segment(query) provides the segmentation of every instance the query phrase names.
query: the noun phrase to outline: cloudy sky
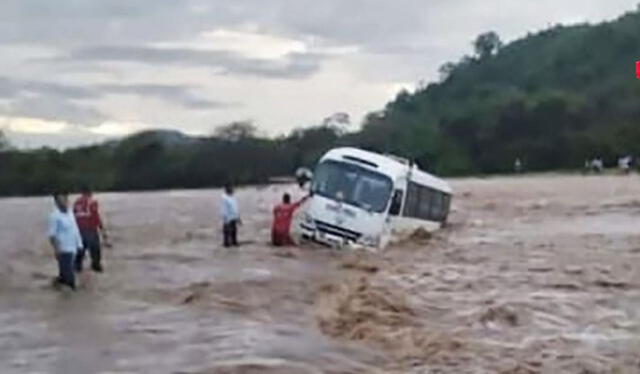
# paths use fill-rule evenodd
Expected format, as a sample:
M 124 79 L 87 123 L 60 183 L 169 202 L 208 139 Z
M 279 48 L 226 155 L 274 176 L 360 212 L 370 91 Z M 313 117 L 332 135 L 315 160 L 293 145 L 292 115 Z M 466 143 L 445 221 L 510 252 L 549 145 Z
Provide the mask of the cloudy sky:
M 419 81 L 436 80 L 438 66 L 471 51 L 470 43 L 481 31 L 496 30 L 506 42 L 557 23 L 595 22 L 613 18 L 635 7 L 636 0 L 224 0 L 0 0 L 0 126 L 16 145 L 26 147 L 45 145 L 61 147 L 94 142 L 149 128 L 177 129 L 190 134 L 209 134 L 219 125 L 235 120 L 253 120 L 265 135 L 278 135 L 297 127 L 315 124 L 334 112 L 348 112 L 356 128 L 365 113 L 379 109 L 403 87 L 411 89 Z

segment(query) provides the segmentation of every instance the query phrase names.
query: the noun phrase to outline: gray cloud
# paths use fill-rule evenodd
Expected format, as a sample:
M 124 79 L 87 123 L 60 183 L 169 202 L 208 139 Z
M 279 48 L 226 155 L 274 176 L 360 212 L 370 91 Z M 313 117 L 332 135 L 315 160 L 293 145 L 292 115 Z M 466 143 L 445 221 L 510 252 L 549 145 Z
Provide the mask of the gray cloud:
M 50 120 L 60 120 L 92 125 L 111 118 L 91 105 L 81 102 L 87 100 L 94 101 L 109 95 L 130 95 L 160 99 L 168 103 L 193 110 L 210 110 L 228 108 L 239 104 L 214 101 L 199 97 L 192 92 L 194 88 L 187 85 L 137 84 L 107 84 L 89 85 L 84 87 L 57 83 L 14 79 L 0 76 L 0 98 L 8 101 L 0 110 L 3 115 L 32 117 Z
M 177 104 L 189 109 L 201 110 L 218 109 L 226 108 L 239 105 L 240 104 L 213 101 L 198 97 L 192 93 L 192 88 L 185 85 L 140 84 L 127 84 L 123 85 L 113 84 L 106 84 L 93 87 L 104 95 L 130 95 L 159 98 L 167 102 Z
M 450 60 L 455 60 L 471 50 L 470 41 L 481 32 L 494 29 L 507 39 L 522 35 L 527 31 L 552 23 L 570 20 L 586 20 L 612 16 L 634 7 L 636 0 L 568 0 L 559 5 L 557 1 L 545 0 L 530 2 L 507 0 L 348 0 L 305 1 L 301 0 L 242 0 L 231 2 L 224 0 L 104 0 L 100 1 L 68 0 L 56 3 L 49 0 L 3 0 L 0 6 L 0 41 L 12 43 L 35 43 L 53 46 L 62 51 L 72 51 L 70 55 L 82 61 L 116 61 L 132 61 L 151 64 L 218 66 L 233 74 L 245 74 L 262 77 L 296 78 L 310 76 L 318 67 L 318 56 L 292 55 L 286 65 L 260 60 L 242 59 L 231 54 L 177 49 L 161 50 L 145 47 L 155 42 L 190 40 L 202 32 L 220 28 L 241 28 L 249 24 L 260 32 L 296 38 L 306 38 L 339 46 L 359 46 L 361 51 L 408 58 L 411 73 L 405 74 L 404 79 L 413 81 L 436 74 L 438 65 Z M 382 78 L 388 71 L 388 65 L 384 61 L 377 70 Z M 378 61 L 373 59 L 366 66 L 375 71 Z M 424 63 L 424 56 L 429 56 L 429 64 Z M 117 47 L 124 41 L 130 46 Z
M 188 39 L 203 31 L 246 24 L 257 25 L 262 31 L 284 35 L 321 37 L 343 44 L 357 44 L 366 45 L 403 40 L 407 38 L 429 38 L 429 34 L 418 34 L 435 26 L 449 26 L 447 15 L 457 13 L 450 10 L 479 0 L 457 1 L 431 0 L 427 3 L 423 0 L 336 0 L 314 1 L 288 0 L 242 0 L 231 2 L 224 0 L 105 0 L 89 2 L 84 0 L 53 1 L 49 0 L 4 0 L 0 6 L 0 41 L 11 42 L 44 42 L 66 48 L 70 46 L 119 44 L 124 40 L 132 44 L 140 44 L 158 41 Z M 483 10 L 473 5 L 467 15 L 471 16 Z
M 61 97 L 69 99 L 81 99 L 96 98 L 97 94 L 93 91 L 84 87 L 47 82 L 13 79 L 5 77 L 0 77 L 0 98 L 12 98 L 16 96 L 34 94 Z
M 46 120 L 79 122 L 90 126 L 95 125 L 109 117 L 92 106 L 76 101 L 87 99 L 96 99 L 101 95 L 90 88 L 47 82 L 13 79 L 5 77 L 0 77 L 0 99 L 7 101 L 0 109 L 0 114 L 5 116 L 26 117 L 38 118 Z
M 138 46 L 119 45 L 121 46 L 111 46 L 89 47 L 72 50 L 67 56 L 55 58 L 52 61 L 67 62 L 89 61 L 94 62 L 133 62 L 152 65 L 165 65 L 202 66 L 220 70 L 220 74 L 228 74 L 249 75 L 272 78 L 288 78 L 292 79 L 308 77 L 319 70 L 321 61 L 326 57 L 315 53 L 290 53 L 278 60 L 266 59 L 248 58 L 238 54 L 226 51 L 207 51 L 184 48 L 161 48 Z
M 343 44 L 355 44 L 369 46 L 410 41 L 427 41 L 451 36 L 470 39 L 478 32 L 494 27 L 509 32 L 528 28 L 532 22 L 546 19 L 550 22 L 562 21 L 568 15 L 585 19 L 619 13 L 626 9 L 633 9 L 636 0 L 565 0 L 560 7 L 557 1 L 543 0 L 532 2 L 505 0 L 360 0 L 336 0 L 314 1 L 290 0 L 240 0 L 232 2 L 225 0 L 106 0 L 96 1 L 74 0 L 57 1 L 45 0 L 3 0 L 0 6 L 0 41 L 17 43 L 24 42 L 46 43 L 64 47 L 91 45 L 118 44 L 125 40 L 132 45 L 157 41 L 187 39 L 203 31 L 221 27 L 234 27 L 245 24 L 257 25 L 264 31 L 287 35 L 320 37 Z
M 161 108 L 163 113 L 154 113 L 155 105 L 140 109 L 139 121 L 153 123 L 168 118 L 195 131 L 206 131 L 211 122 L 250 117 L 280 132 L 311 121 L 339 108 L 354 114 L 383 107 L 385 98 L 392 98 L 395 87 L 437 77 L 437 67 L 447 61 L 456 61 L 471 50 L 471 40 L 482 31 L 495 30 L 507 41 L 556 23 L 599 21 L 612 18 L 634 8 L 638 0 L 539 0 L 535 1 L 513 0 L 268 0 L 99 0 L 1 0 L 0 5 L 0 69 L 12 78 L 0 78 L 0 112 L 57 118 L 112 117 L 113 113 L 100 113 L 99 108 L 114 107 L 104 99 L 118 94 L 153 98 L 172 104 Z M 293 53 L 276 60 L 250 58 L 227 51 L 207 51 L 184 48 L 154 48 L 150 46 L 188 46 L 202 40 L 203 33 L 220 29 L 246 31 L 306 42 L 309 53 Z M 225 96 L 240 103 L 222 103 L 200 94 L 199 86 L 210 90 L 221 85 L 226 89 Z M 135 80 L 151 76 L 160 68 L 174 86 Z M 327 47 L 350 52 L 342 54 L 328 54 Z M 267 98 L 255 89 L 259 85 L 272 95 Z M 210 68 L 209 76 L 200 69 L 182 69 L 186 67 Z M 232 75 L 234 79 L 220 78 L 222 74 Z M 358 91 L 358 95 L 347 92 L 350 88 Z M 235 109 L 208 113 L 221 108 Z
M 190 16 L 190 3 L 198 3 L 199 1 L 186 0 L 178 2 L 173 0 L 141 0 L 137 1 L 121 0 L 90 1 L 78 0 L 52 1 L 46 0 L 3 0 L 0 6 L 0 41 L 15 43 L 33 42 L 60 45 L 74 45 L 83 40 L 97 42 L 113 42 L 125 39 L 131 42 L 163 39 L 170 35 L 177 37 L 188 35 L 202 26 L 204 19 L 199 22 L 191 16 L 191 22 L 175 22 L 177 18 L 184 19 Z
M 469 40 L 480 31 L 495 27 L 499 31 L 523 33 L 535 23 L 562 22 L 568 17 L 589 19 L 613 15 L 633 8 L 637 0 L 565 0 L 560 6 L 557 1 L 541 0 L 533 2 L 506 0 L 348 0 L 305 1 L 301 0 L 240 0 L 231 2 L 226 0 L 105 0 L 97 1 L 75 0 L 56 1 L 46 0 L 3 0 L 0 5 L 0 41 L 15 43 L 33 42 L 66 48 L 76 46 L 118 44 L 125 40 L 133 45 L 159 41 L 189 39 L 200 32 L 222 27 L 235 27 L 246 24 L 256 25 L 263 31 L 286 35 L 320 37 L 342 44 L 356 44 L 366 46 L 402 43 L 410 41 L 422 42 L 454 37 Z
M 12 117 L 26 117 L 54 121 L 65 121 L 90 126 L 97 126 L 109 117 L 92 106 L 84 104 L 79 104 L 63 98 L 52 96 L 47 97 L 19 97 L 9 101 L 1 111 L 0 109 L 0 114 Z

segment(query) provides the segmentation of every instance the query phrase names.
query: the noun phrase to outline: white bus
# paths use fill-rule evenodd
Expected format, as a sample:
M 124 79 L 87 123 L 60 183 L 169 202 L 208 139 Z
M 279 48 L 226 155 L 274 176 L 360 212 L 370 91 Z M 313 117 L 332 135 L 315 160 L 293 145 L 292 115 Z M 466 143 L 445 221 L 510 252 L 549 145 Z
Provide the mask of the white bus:
M 398 239 L 420 228 L 430 231 L 434 231 L 446 222 L 451 201 L 452 191 L 449 185 L 443 180 L 420 170 L 406 160 L 391 156 L 387 156 L 354 148 L 337 148 L 329 151 L 321 158 L 314 173 L 311 185 L 311 198 L 305 206 L 299 228 L 302 238 L 333 246 L 360 246 L 378 248 L 384 248 L 391 240 Z

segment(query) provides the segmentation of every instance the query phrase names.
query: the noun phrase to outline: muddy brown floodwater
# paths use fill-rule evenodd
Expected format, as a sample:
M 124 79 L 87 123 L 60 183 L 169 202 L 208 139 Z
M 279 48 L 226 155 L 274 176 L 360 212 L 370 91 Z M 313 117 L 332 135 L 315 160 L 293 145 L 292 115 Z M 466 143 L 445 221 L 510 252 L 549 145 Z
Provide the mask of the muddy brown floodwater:
M 287 186 L 243 189 L 238 193 L 245 223 L 241 230 L 242 248 L 229 250 L 221 248 L 217 219 L 219 191 L 184 191 L 98 195 L 113 236 L 114 249 L 105 251 L 106 274 L 82 273 L 80 290 L 74 294 L 54 291 L 49 284 L 56 268 L 45 238 L 45 218 L 52 205 L 48 198 L 3 199 L 0 205 L 0 373 L 271 373 L 489 373 L 512 374 L 555 373 L 640 373 L 640 179 L 636 176 L 604 176 L 592 177 L 544 175 L 515 178 L 465 179 L 452 181 L 456 194 L 450 226 L 433 236 L 419 234 L 381 254 L 330 251 L 316 248 L 276 250 L 268 246 L 271 206 Z

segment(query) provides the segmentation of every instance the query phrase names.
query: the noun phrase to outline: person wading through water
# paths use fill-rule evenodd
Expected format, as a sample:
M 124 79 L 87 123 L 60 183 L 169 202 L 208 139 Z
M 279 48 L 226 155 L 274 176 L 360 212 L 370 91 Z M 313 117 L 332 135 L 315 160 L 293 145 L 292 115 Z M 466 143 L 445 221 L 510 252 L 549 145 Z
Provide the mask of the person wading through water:
M 221 216 L 223 224 L 223 243 L 224 247 L 238 246 L 237 235 L 238 227 L 241 223 L 241 221 L 237 202 L 234 196 L 234 188 L 230 185 L 225 186 L 225 192 L 222 197 L 221 206 Z
M 88 186 L 83 186 L 80 197 L 75 201 L 73 209 L 79 230 L 85 247 L 77 253 L 75 264 L 76 271 L 81 272 L 83 268 L 83 262 L 86 250 L 88 250 L 91 258 L 91 267 L 94 272 L 103 272 L 103 267 L 101 261 L 101 235 L 104 242 L 108 244 L 108 237 L 101 218 L 97 201 L 93 199 L 92 192 Z
M 290 228 L 294 212 L 309 198 L 306 196 L 297 202 L 292 204 L 291 201 L 291 197 L 288 193 L 284 193 L 282 200 L 282 203 L 276 206 L 273 211 L 274 217 L 272 227 L 272 245 L 277 246 L 286 246 L 293 245 L 294 243 L 290 235 Z
M 58 263 L 59 274 L 55 281 L 55 285 L 66 285 L 75 291 L 76 287 L 74 268 L 74 259 L 77 252 L 83 248 L 83 242 L 74 216 L 68 207 L 68 194 L 65 192 L 57 192 L 53 194 L 55 207 L 49 216 L 48 223 L 48 236 L 56 259 Z

